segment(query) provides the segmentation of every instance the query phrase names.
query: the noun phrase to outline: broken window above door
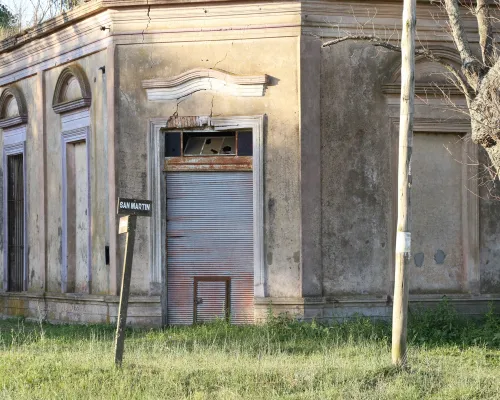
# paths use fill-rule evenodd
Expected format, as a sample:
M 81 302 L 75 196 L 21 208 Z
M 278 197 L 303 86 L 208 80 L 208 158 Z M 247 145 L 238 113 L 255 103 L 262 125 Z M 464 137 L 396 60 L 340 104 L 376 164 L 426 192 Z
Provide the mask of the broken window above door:
M 167 132 L 165 143 L 165 157 L 188 157 L 205 156 L 209 157 L 218 156 L 252 156 L 252 131 L 244 131 L 240 132 L 230 131 L 226 132 Z
M 185 137 L 184 156 L 199 156 L 232 155 L 236 155 L 235 143 L 236 137 L 236 133 L 230 133 L 228 134 L 224 133 L 224 136 L 218 135 L 202 136 L 198 136 L 198 134 L 193 134 L 185 133 L 186 139 Z

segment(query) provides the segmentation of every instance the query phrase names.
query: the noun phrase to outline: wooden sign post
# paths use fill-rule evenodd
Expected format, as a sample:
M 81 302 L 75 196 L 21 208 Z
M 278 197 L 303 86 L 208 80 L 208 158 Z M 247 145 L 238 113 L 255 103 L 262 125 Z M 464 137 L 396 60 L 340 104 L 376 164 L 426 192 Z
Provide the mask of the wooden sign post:
M 151 217 L 152 202 L 146 200 L 124 199 L 118 198 L 118 204 L 117 215 L 126 215 L 120 218 L 119 227 L 119 234 L 127 233 L 126 241 L 124 262 L 123 266 L 120 299 L 117 321 L 117 328 L 115 338 L 115 367 L 121 367 L 122 363 L 124 349 L 125 331 L 130 290 L 131 275 L 135 237 L 136 223 L 137 215 Z

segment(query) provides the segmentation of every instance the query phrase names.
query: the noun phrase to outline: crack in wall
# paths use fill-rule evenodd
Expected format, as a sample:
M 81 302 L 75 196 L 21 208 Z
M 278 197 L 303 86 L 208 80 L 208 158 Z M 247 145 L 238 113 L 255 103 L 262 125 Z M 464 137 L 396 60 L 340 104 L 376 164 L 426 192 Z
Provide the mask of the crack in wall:
M 229 51 L 227 51 L 224 57 L 220 60 L 216 62 L 212 68 L 213 69 L 215 69 L 217 65 L 226 60 L 227 56 Z
M 149 0 L 147 1 L 148 7 L 147 13 L 148 21 L 146 27 L 142 32 L 142 40 L 144 44 L 145 36 L 145 32 L 148 28 L 151 21 L 150 13 L 151 9 L 151 6 L 149 4 Z

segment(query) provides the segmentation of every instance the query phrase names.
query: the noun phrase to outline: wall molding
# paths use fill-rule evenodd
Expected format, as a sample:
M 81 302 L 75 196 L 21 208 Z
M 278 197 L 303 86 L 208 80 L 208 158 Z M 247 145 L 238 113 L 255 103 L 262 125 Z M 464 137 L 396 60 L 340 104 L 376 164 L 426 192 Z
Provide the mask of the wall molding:
M 13 128 L 3 130 L 4 137 L 3 140 L 4 147 L 6 148 L 26 141 L 26 137 L 27 129 L 26 125 L 22 126 L 18 126 Z
M 0 96 L 0 128 L 8 128 L 19 125 L 26 124 L 28 115 L 26 102 L 23 94 L 21 90 L 16 85 L 12 85 L 4 90 Z M 10 99 L 16 102 L 18 110 L 18 115 L 10 117 L 6 117 L 5 112 Z
M 58 114 L 75 110 L 75 109 L 86 108 L 90 107 L 91 101 L 91 91 L 89 82 L 83 69 L 77 64 L 72 64 L 63 69 L 59 76 L 55 87 L 52 104 L 54 112 Z M 73 76 L 76 79 L 79 85 L 81 91 L 82 97 L 74 100 L 68 101 L 64 101 L 64 88 L 66 84 Z
M 3 288 L 4 292 L 8 290 L 8 183 L 7 156 L 23 154 L 23 184 L 24 208 L 23 212 L 24 216 L 23 237 L 24 242 L 23 261 L 24 265 L 23 288 L 26 291 L 28 287 L 28 234 L 27 229 L 28 207 L 27 186 L 27 178 L 26 141 L 26 126 L 15 128 L 12 131 L 4 130 L 3 166 L 3 241 L 4 255 L 3 259 L 4 263 Z M 6 144 L 5 137 L 10 137 Z
M 62 184 L 62 231 L 62 254 L 61 277 L 61 289 L 63 293 L 67 292 L 68 267 L 67 263 L 68 251 L 68 234 L 67 183 L 68 179 L 67 172 L 67 145 L 74 142 L 85 141 L 86 145 L 87 169 L 87 182 L 88 188 L 87 211 L 88 227 L 87 250 L 87 293 L 91 294 L 92 272 L 92 256 L 91 235 L 92 231 L 91 216 L 91 191 L 90 168 L 90 125 L 67 131 L 63 130 L 61 135 L 62 173 L 63 177 Z
M 470 140 L 463 140 L 459 162 L 462 164 L 461 179 L 461 198 L 462 204 L 461 217 L 461 228 L 462 232 L 461 241 L 463 249 L 463 279 L 460 283 L 464 292 L 479 296 L 480 290 L 480 268 L 479 245 L 479 206 L 478 185 L 478 164 L 470 162 L 470 156 L 478 160 L 478 147 Z M 413 132 L 426 133 L 444 133 L 470 135 L 471 131 L 470 119 L 446 119 L 428 118 L 416 116 L 414 120 Z M 399 128 L 399 118 L 394 108 L 394 113 L 389 119 L 393 138 L 397 140 Z M 393 202 L 397 194 L 397 157 L 394 162 L 395 167 L 391 168 L 393 176 L 392 180 L 394 188 L 393 193 Z M 396 227 L 397 217 L 397 210 L 393 209 L 393 216 L 392 231 Z M 394 263 L 392 252 L 390 277 L 394 280 L 394 272 L 392 267 Z M 395 242 L 395 232 L 391 233 L 392 249 Z M 396 149 L 394 157 L 398 156 Z M 397 148 L 397 142 L 393 145 Z
M 185 72 L 179 75 L 167 78 L 159 78 L 142 81 L 142 86 L 146 91 L 148 101 L 162 101 L 175 100 L 189 95 L 199 91 L 209 91 L 239 97 L 264 97 L 265 87 L 268 79 L 266 75 L 256 75 L 252 76 L 236 75 L 221 70 L 201 68 L 197 68 Z
M 415 83 L 415 93 L 419 95 L 431 95 L 437 97 L 443 97 L 443 95 L 454 96 L 463 96 L 465 93 L 456 86 L 449 82 L 449 78 L 447 81 L 438 83 L 420 82 L 417 80 Z M 382 86 L 382 90 L 384 94 L 390 95 L 392 94 L 399 95 L 401 91 L 401 60 L 399 57 L 390 69 L 390 76 L 387 83 Z M 458 55 L 456 54 L 456 50 L 445 46 L 431 45 L 428 49 L 436 56 L 446 61 L 460 70 L 461 66 L 461 61 Z M 418 65 L 424 63 L 433 63 L 429 59 L 422 55 L 420 55 L 415 58 L 416 67 L 418 70 Z M 448 72 L 443 71 L 443 75 Z

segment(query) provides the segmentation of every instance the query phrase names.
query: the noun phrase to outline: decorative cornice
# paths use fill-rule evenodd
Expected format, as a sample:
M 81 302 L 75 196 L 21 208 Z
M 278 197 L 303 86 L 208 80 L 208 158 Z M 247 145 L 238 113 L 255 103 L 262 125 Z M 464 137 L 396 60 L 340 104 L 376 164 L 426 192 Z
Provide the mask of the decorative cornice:
M 432 84 L 427 83 L 425 84 L 416 82 L 415 87 L 415 93 L 418 95 L 431 95 L 436 96 L 451 95 L 449 96 L 464 95 L 456 86 L 449 84 L 439 84 L 439 86 Z M 384 94 L 393 95 L 399 95 L 401 91 L 401 87 L 400 83 L 390 83 L 382 86 L 382 90 Z
M 252 76 L 234 75 L 224 71 L 212 69 L 199 68 L 190 70 L 174 77 L 145 80 L 142 83 L 142 87 L 147 91 L 147 97 L 149 101 L 165 101 L 178 99 L 189 95 L 198 91 L 211 91 L 239 97 L 263 97 L 267 80 L 267 75 L 256 75 Z
M 15 116 L 17 117 L 13 117 L 5 119 L 0 120 L 0 128 L 4 129 L 7 128 L 13 127 L 19 125 L 26 124 L 27 122 L 27 116 Z
M 162 78 L 149 80 L 145 80 L 142 82 L 143 88 L 168 88 L 175 87 L 194 79 L 207 77 L 225 81 L 231 83 L 240 85 L 261 84 L 265 84 L 267 81 L 267 75 L 245 76 L 240 76 L 231 74 L 221 70 L 200 68 L 196 68 L 188 71 L 176 76 L 168 78 Z
M 7 128 L 27 123 L 27 108 L 25 99 L 23 93 L 17 86 L 13 85 L 6 88 L 2 93 L 0 97 L 0 128 Z M 18 109 L 18 115 L 7 118 L 5 116 L 5 109 L 7 105 L 9 98 L 12 98 L 16 101 Z
M 90 107 L 91 101 L 91 94 L 90 85 L 83 69 L 77 64 L 72 64 L 63 69 L 63 70 L 59 76 L 54 92 L 53 101 L 53 109 L 57 114 L 85 107 Z M 82 95 L 82 97 L 78 99 L 64 102 L 63 97 L 63 92 L 64 86 L 71 77 L 75 77 L 77 79 Z
M 415 81 L 415 93 L 418 95 L 432 95 L 437 97 L 448 96 L 459 96 L 464 94 L 458 87 L 449 83 L 439 83 L 439 85 L 427 82 L 421 82 Z M 399 95 L 401 91 L 400 77 L 401 75 L 401 59 L 400 56 L 390 69 L 389 80 L 388 78 L 389 83 L 383 85 L 382 89 L 383 93 L 389 95 L 394 94 Z M 460 69 L 461 60 L 455 50 L 444 46 L 430 46 L 429 49 L 434 55 Z M 427 62 L 432 63 L 436 63 L 422 55 L 418 55 L 415 60 L 417 68 L 419 63 Z
M 448 47 L 440 46 L 429 46 L 428 48 L 432 53 L 432 54 L 445 61 L 457 67 L 459 70 L 461 66 L 461 61 L 459 56 L 456 50 Z M 401 57 L 398 57 L 391 69 L 390 67 L 391 72 L 389 80 L 392 84 L 398 82 L 401 75 Z M 417 66 L 419 62 L 420 63 L 425 61 L 435 63 L 435 62 L 430 60 L 423 55 L 415 56 L 415 62 Z
M 90 107 L 92 101 L 88 98 L 85 99 L 83 98 L 80 99 L 78 99 L 67 102 L 62 103 L 55 105 L 53 105 L 53 110 L 58 114 L 59 114 L 75 110 L 77 109 L 86 107 L 86 108 Z

